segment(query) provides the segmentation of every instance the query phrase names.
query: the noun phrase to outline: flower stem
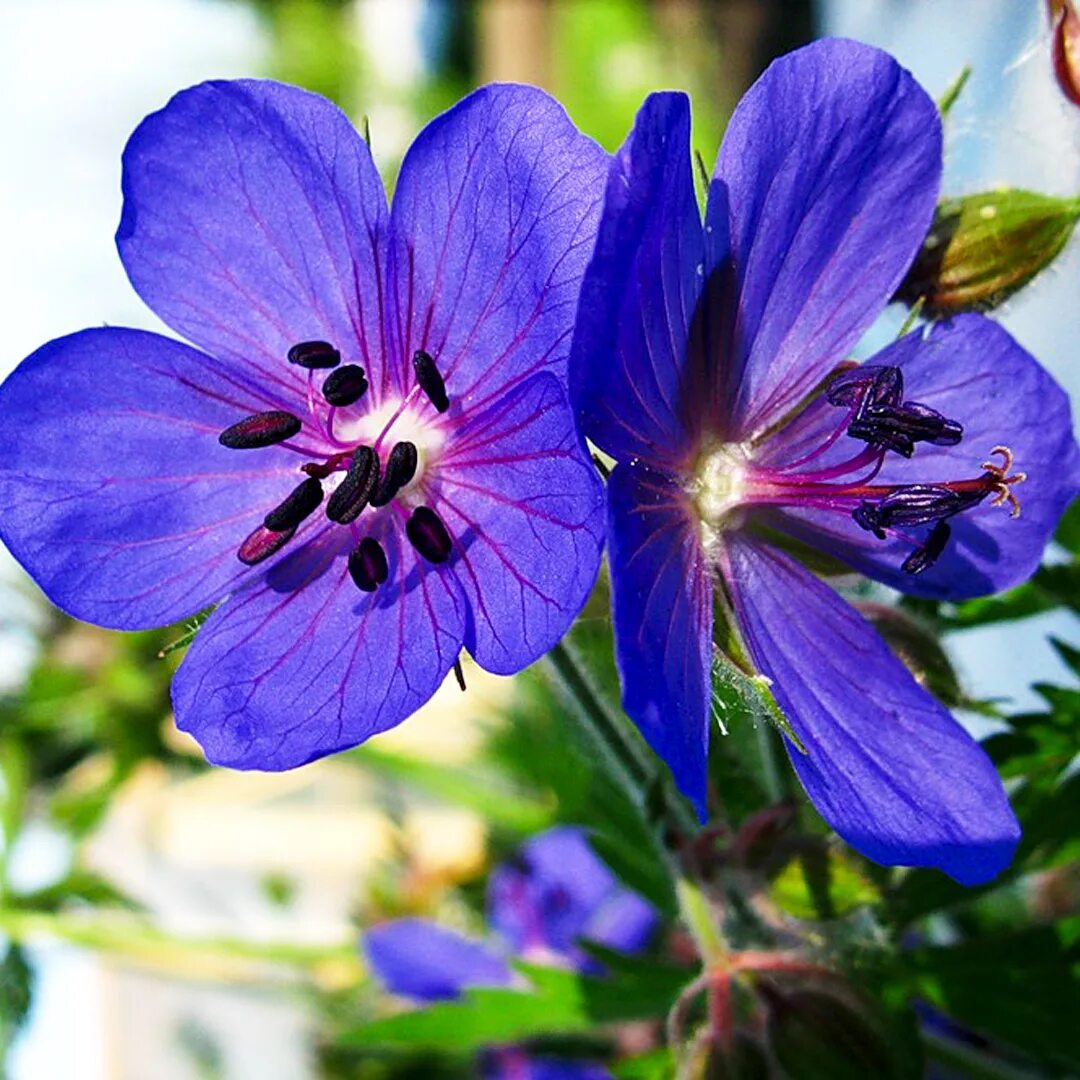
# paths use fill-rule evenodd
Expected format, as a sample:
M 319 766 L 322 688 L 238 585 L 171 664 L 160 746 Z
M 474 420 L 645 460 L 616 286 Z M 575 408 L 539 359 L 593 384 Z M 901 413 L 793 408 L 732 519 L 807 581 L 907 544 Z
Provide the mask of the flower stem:
M 562 696 L 634 804 L 645 814 L 644 797 L 646 788 L 657 779 L 657 770 L 633 732 L 627 730 L 626 720 L 609 709 L 572 645 L 564 639 L 553 647 L 545 658 L 548 671 Z M 688 804 L 664 791 L 662 824 L 681 834 L 692 834 L 698 830 L 698 825 Z

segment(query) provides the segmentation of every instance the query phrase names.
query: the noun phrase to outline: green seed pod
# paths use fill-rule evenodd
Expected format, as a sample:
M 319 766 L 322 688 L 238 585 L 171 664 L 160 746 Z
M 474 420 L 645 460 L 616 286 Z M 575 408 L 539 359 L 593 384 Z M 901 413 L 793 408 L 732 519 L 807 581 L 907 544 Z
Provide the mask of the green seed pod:
M 992 310 L 1030 282 L 1058 256 L 1071 236 L 1080 216 L 1080 199 L 1058 197 L 1016 189 L 1008 189 L 941 201 L 938 207 L 929 234 L 895 297 L 909 306 L 923 300 L 922 314 L 932 317 L 942 317 L 963 312 Z

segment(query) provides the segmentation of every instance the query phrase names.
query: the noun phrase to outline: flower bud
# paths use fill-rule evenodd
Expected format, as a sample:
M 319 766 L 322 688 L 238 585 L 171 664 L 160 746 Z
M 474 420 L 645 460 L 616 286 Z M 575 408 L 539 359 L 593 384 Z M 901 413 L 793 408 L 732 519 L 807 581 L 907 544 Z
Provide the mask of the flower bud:
M 1016 189 L 1008 189 L 941 201 L 938 207 L 929 234 L 895 297 L 910 306 L 923 299 L 923 314 L 941 317 L 967 311 L 986 311 L 998 306 L 1050 265 L 1068 241 L 1080 216 L 1080 199 L 1058 197 Z
M 1049 0 L 1048 5 L 1051 22 L 1051 55 L 1057 82 L 1064 95 L 1075 105 L 1080 105 L 1080 17 L 1077 13 L 1073 0 Z
M 702 1073 L 703 1080 L 768 1080 L 771 1075 L 770 1068 L 764 1049 L 756 1039 L 748 1033 L 740 1030 L 735 1033 L 731 1046 L 727 1050 L 713 1044 L 709 1049 L 707 1062 Z
M 869 1006 L 857 1001 L 853 994 L 803 988 L 781 991 L 771 986 L 760 988 L 768 1006 L 767 1040 L 773 1056 L 786 1075 L 805 1080 L 862 1080 L 867 1077 L 886 1079 L 897 1076 L 898 1069 L 881 1025 L 871 1013 Z

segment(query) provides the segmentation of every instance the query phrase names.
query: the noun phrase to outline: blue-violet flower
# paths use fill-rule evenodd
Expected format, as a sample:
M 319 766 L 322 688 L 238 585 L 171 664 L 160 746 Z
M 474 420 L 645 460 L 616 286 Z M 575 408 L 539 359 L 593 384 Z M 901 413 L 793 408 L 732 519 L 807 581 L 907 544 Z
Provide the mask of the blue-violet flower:
M 553 646 L 585 600 L 596 574 L 603 531 L 603 494 L 577 435 L 564 385 L 579 284 L 594 241 L 608 156 L 575 129 L 557 102 L 536 89 L 506 85 L 480 89 L 428 125 L 405 155 L 391 209 L 367 145 L 340 110 L 318 96 L 270 81 L 209 82 L 184 91 L 138 127 L 124 152 L 118 251 L 135 290 L 164 322 L 193 344 L 131 329 L 92 329 L 50 342 L 22 363 L 1 388 L 0 535 L 54 603 L 77 618 L 120 629 L 160 627 L 222 602 L 198 633 L 172 684 L 177 723 L 200 741 L 210 761 L 242 768 L 284 769 L 354 744 L 395 725 L 428 699 L 465 648 L 491 672 L 516 672 Z
M 988 880 L 1009 861 L 1020 833 L 998 777 L 982 749 L 904 667 L 865 618 L 792 556 L 810 546 L 881 582 L 917 596 L 959 600 L 1014 585 L 1032 573 L 1062 511 L 1080 487 L 1080 461 L 1065 393 L 1005 331 L 984 317 L 967 316 L 908 334 L 861 366 L 850 361 L 851 350 L 889 301 L 925 236 L 934 211 L 941 170 L 941 124 L 933 101 L 890 56 L 855 42 L 827 39 L 776 61 L 743 98 L 728 125 L 701 222 L 689 161 L 689 102 L 674 92 L 650 95 L 611 167 L 596 254 L 586 274 L 571 362 L 571 389 L 586 436 L 618 462 L 608 484 L 610 557 L 617 650 L 626 709 L 701 813 L 705 811 L 715 596 L 732 621 L 749 661 L 766 679 L 806 753 L 788 746 L 794 766 L 810 797 L 829 824 L 852 845 L 881 863 L 940 867 L 964 884 Z
M 582 940 L 632 955 L 646 949 L 659 922 L 655 909 L 637 894 L 621 886 L 606 865 L 597 857 L 580 829 L 560 826 L 532 838 L 508 862 L 495 869 L 488 884 L 487 917 L 496 939 L 490 944 L 475 941 L 422 919 L 399 919 L 367 929 L 363 941 L 364 952 L 376 976 L 390 992 L 421 1002 L 453 1000 L 469 988 L 511 986 L 519 979 L 508 961 L 511 957 L 597 975 L 603 970 L 580 946 Z M 538 1058 L 517 1047 L 501 1047 L 484 1054 L 483 1075 L 493 1080 L 516 1078 L 523 1080 L 601 1080 L 611 1074 L 595 1064 Z

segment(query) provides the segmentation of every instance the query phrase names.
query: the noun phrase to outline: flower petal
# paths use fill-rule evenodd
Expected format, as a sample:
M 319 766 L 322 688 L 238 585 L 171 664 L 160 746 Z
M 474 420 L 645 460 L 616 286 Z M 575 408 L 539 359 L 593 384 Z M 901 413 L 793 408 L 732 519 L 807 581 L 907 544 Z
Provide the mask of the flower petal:
M 786 513 L 785 527 L 844 559 L 861 572 L 908 593 L 943 599 L 958 599 L 990 593 L 1016 585 L 1033 574 L 1065 508 L 1080 492 L 1080 452 L 1073 434 L 1068 397 L 1049 374 L 1001 326 L 979 315 L 966 315 L 933 327 L 925 338 L 913 333 L 879 353 L 869 363 L 898 365 L 904 373 L 906 395 L 962 423 L 965 435 L 958 447 L 938 447 L 921 443 L 910 460 L 890 453 L 875 483 L 896 484 L 925 483 L 978 477 L 994 446 L 1007 446 L 1015 455 L 1014 469 L 1025 472 L 1028 480 L 1013 489 L 1022 509 L 1018 518 L 1011 518 L 1008 507 L 993 507 L 988 500 L 949 521 L 953 533 L 939 561 L 917 576 L 899 569 L 912 545 L 902 540 L 881 541 L 858 527 L 850 517 L 818 511 Z
M 585 275 L 571 361 L 571 392 L 586 435 L 609 454 L 623 461 L 635 457 L 654 462 L 678 461 L 693 439 L 685 424 L 694 411 L 687 409 L 685 380 L 691 327 L 705 280 L 705 242 L 691 171 L 689 99 L 680 92 L 651 93 L 639 111 L 632 131 L 610 165 L 596 252 Z
M 240 452 L 218 445 L 218 433 L 245 416 L 278 404 L 209 357 L 177 342 L 143 331 L 110 328 L 89 330 L 50 342 L 24 361 L 0 388 L 0 409 L 6 421 L 0 432 L 0 537 L 56 605 L 78 618 L 118 629 L 152 628 L 185 618 L 221 599 L 249 570 L 235 556 L 243 539 L 296 484 L 299 458 L 281 446 Z
M 295 387 L 306 375 L 285 362 L 288 349 L 302 340 L 331 341 L 348 361 L 364 364 L 377 393 L 381 384 L 384 346 L 382 266 L 388 215 L 385 192 L 366 144 L 339 108 L 317 95 L 269 81 L 206 82 L 177 94 L 162 110 L 146 118 L 130 138 L 123 157 L 124 210 L 117 234 L 118 249 L 130 279 L 142 298 L 166 323 L 212 355 L 264 371 L 263 377 Z
M 348 530 L 330 524 L 246 589 L 229 598 L 200 630 L 173 680 L 172 693 L 177 725 L 197 738 L 210 763 L 244 769 L 283 770 L 352 746 L 399 723 L 428 700 L 457 659 L 465 630 L 465 604 L 453 576 L 423 563 L 403 540 L 394 520 L 384 513 L 368 531 L 385 549 L 389 566 L 389 581 L 372 594 L 358 592 L 346 570 L 346 554 L 355 541 Z
M 775 61 L 742 99 L 728 125 L 715 174 L 728 185 L 732 245 L 738 283 L 738 311 L 732 327 L 729 422 L 723 437 L 738 441 L 773 423 L 816 386 L 853 346 L 885 306 L 927 232 L 935 206 L 941 163 L 941 129 L 936 106 L 911 76 L 883 51 L 851 41 L 822 40 Z
M 617 466 L 609 480 L 609 556 L 611 568 L 616 655 L 623 689 L 623 707 L 650 745 L 671 769 L 679 788 L 705 817 L 706 773 L 710 721 L 712 605 L 711 579 L 696 529 L 681 487 L 664 474 L 625 462 Z
M 504 675 L 517 671 L 540 657 L 560 639 L 585 602 L 598 573 L 604 528 L 603 489 L 592 464 L 581 449 L 569 404 L 558 379 L 542 373 L 521 384 L 458 430 L 446 456 L 439 463 L 440 496 L 435 504 L 456 543 L 458 557 L 452 562 L 472 613 L 465 645 L 484 668 Z
M 608 156 L 591 140 L 579 133 L 556 100 L 532 86 L 494 85 L 476 91 L 423 129 L 404 159 L 393 199 L 391 267 L 395 333 L 402 385 L 413 384 L 409 365 L 415 349 L 430 353 L 444 378 L 451 403 L 468 399 L 473 410 L 535 372 L 549 370 L 564 380 L 581 278 L 594 242 Z
M 470 987 L 504 987 L 513 981 L 513 970 L 493 949 L 427 921 L 419 919 L 402 919 L 370 927 L 363 935 L 362 947 L 376 978 L 392 993 L 425 1002 L 453 999 Z
M 1000 780 L 986 754 L 941 705 L 922 689 L 867 621 L 827 586 L 781 552 L 732 536 L 727 540 L 725 574 L 742 632 L 754 663 L 772 682 L 773 692 L 808 754 L 788 748 L 793 764 L 813 804 L 841 837 L 868 857 L 883 864 L 938 867 L 966 886 L 989 881 L 1009 863 L 1020 834 Z

